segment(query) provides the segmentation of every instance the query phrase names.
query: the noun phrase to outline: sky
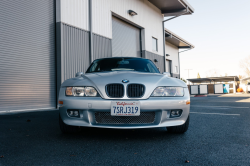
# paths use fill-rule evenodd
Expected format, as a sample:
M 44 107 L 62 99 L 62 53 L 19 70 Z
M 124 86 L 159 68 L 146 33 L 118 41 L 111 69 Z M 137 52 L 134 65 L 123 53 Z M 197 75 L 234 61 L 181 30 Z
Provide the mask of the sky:
M 239 64 L 241 60 L 250 55 L 250 12 L 249 8 L 250 4 L 250 0 L 187 0 L 195 10 L 193 14 L 179 17 L 165 23 L 165 27 L 184 39 L 193 44 L 195 48 L 186 52 L 180 53 L 180 64 L 181 68 L 180 70 L 181 78 L 188 79 L 188 69 L 193 69 L 189 71 L 189 78 L 197 78 L 198 72 L 201 78 L 206 77 L 210 70 L 216 71 L 222 76 L 244 75 L 244 71 L 240 68 Z

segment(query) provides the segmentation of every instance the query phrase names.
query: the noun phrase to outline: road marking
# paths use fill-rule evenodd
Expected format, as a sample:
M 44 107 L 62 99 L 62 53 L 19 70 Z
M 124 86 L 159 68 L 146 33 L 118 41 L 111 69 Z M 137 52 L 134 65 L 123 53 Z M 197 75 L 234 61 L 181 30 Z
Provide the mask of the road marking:
M 199 107 L 220 107 L 233 108 L 250 108 L 250 107 L 238 107 L 224 106 L 204 106 L 196 105 L 192 105 L 190 106 Z
M 249 104 L 250 100 L 250 99 L 244 99 L 236 101 L 237 102 L 248 102 Z
M 205 114 L 218 115 L 223 115 L 236 116 L 240 116 L 240 114 L 231 114 L 217 113 L 211 113 L 197 112 L 189 112 L 192 113 L 201 114 Z

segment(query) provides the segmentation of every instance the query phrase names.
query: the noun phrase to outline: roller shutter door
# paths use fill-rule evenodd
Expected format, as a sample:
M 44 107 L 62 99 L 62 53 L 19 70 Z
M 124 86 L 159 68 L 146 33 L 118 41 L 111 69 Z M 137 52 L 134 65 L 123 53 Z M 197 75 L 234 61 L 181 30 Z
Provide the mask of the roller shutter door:
M 215 84 L 214 87 L 214 93 L 217 94 L 223 94 L 223 84 Z
M 191 95 L 195 95 L 199 94 L 199 85 L 191 85 L 190 87 L 190 91 Z
M 0 112 L 7 111 L 46 109 L 55 108 L 56 106 L 56 86 L 55 82 L 56 78 L 55 67 L 55 7 L 54 0 L 2 0 L 0 3 L 0 80 Z
M 112 17 L 112 56 L 115 57 L 141 57 L 140 40 L 140 29 L 125 22 L 115 17 Z
M 166 72 L 169 72 L 171 75 L 172 77 L 172 60 L 167 60 L 166 58 L 166 64 L 165 62 L 166 68 Z
M 199 94 L 208 94 L 208 85 L 199 85 L 199 92 L 200 90 Z
M 166 60 L 166 65 L 165 63 L 166 67 L 166 72 L 167 72 L 171 73 L 170 68 L 171 65 L 169 60 Z

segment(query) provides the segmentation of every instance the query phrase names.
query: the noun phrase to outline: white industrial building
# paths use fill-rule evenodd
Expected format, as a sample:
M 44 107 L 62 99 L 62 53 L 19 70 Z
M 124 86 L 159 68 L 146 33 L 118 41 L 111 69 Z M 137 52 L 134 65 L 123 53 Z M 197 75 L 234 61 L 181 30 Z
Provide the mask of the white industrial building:
M 168 71 L 174 77 L 180 78 L 179 49 L 189 49 L 194 48 L 194 46 L 164 27 L 164 20 L 171 19 L 183 15 L 191 14 L 195 11 L 186 0 L 32 0 L 23 0 L 21 1 L 0 1 L 0 35 L 0 101 L 0 113 L 17 111 L 36 110 L 55 109 L 57 106 L 57 96 L 61 83 L 66 79 L 74 77 L 75 73 L 80 71 L 85 72 L 91 62 L 98 58 L 123 56 L 130 57 L 140 57 L 150 59 L 155 63 L 161 72 Z

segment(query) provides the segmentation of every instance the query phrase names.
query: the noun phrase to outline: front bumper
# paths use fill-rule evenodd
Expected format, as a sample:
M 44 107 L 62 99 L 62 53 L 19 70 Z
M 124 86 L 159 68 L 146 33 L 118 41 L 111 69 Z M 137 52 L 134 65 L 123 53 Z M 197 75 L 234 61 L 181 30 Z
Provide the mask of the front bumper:
M 111 101 L 118 101 L 118 100 L 107 100 L 100 97 L 68 97 L 64 96 L 59 98 L 60 101 L 63 101 L 63 105 L 59 105 L 60 115 L 64 123 L 68 125 L 77 126 L 95 127 L 104 128 L 119 128 L 123 129 L 138 128 L 148 128 L 161 127 L 176 126 L 184 124 L 187 119 L 189 115 L 190 109 L 190 105 L 186 105 L 186 101 L 189 101 L 190 99 L 189 95 L 185 95 L 184 97 L 152 97 L 148 99 L 144 100 L 130 100 L 133 101 L 140 101 L 140 112 L 154 112 L 155 116 L 154 122 L 149 124 L 103 124 L 97 123 L 95 117 L 95 113 L 102 112 L 111 112 Z M 67 113 L 67 109 L 75 109 L 80 111 L 80 117 L 78 118 L 69 117 Z M 175 109 L 182 109 L 182 116 L 175 118 L 170 118 L 170 111 Z M 124 100 L 119 100 L 120 102 Z

